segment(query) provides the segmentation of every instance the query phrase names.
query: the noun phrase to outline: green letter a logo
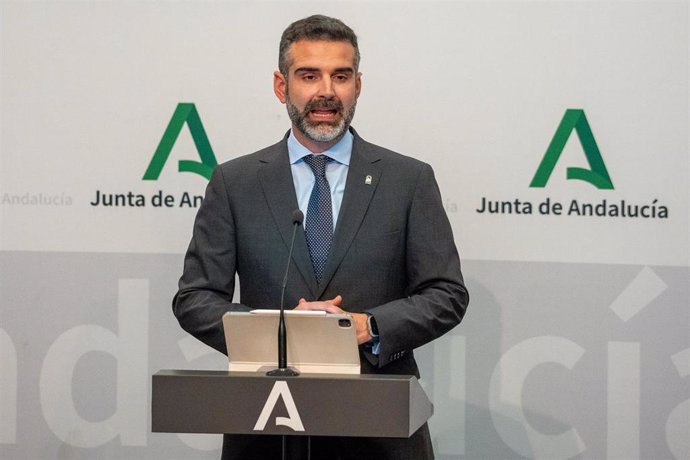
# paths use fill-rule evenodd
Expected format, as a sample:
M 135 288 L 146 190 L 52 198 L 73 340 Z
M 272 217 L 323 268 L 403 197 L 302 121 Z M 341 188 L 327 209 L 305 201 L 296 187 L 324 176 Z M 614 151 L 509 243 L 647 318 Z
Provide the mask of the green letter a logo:
M 573 130 L 575 129 L 591 169 L 572 167 L 567 168 L 567 179 L 574 179 L 586 181 L 600 189 L 613 189 L 614 187 L 584 112 L 582 109 L 567 109 L 541 162 L 529 187 L 544 188 Z
M 216 159 L 194 103 L 179 103 L 166 129 L 150 163 L 144 175 L 142 180 L 157 180 L 185 123 L 187 123 L 189 130 L 199 155 L 202 162 L 187 160 L 179 160 L 178 172 L 189 172 L 198 174 L 210 180 L 213 170 L 217 165 Z

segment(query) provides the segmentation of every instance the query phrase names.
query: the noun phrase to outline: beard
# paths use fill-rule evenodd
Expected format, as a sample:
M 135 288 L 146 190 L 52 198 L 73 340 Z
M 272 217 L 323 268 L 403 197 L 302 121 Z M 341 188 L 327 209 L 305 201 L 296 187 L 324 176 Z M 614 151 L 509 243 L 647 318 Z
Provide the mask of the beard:
M 354 116 L 356 105 L 356 100 L 353 104 L 347 111 L 340 100 L 336 98 L 330 99 L 316 99 L 307 103 L 304 110 L 300 111 L 290 100 L 289 95 L 289 91 L 286 91 L 286 106 L 289 117 L 296 128 L 307 138 L 315 142 L 325 143 L 339 140 L 345 133 L 349 127 Z M 309 120 L 309 113 L 314 110 L 334 110 L 341 116 L 334 122 L 319 121 L 315 122 Z

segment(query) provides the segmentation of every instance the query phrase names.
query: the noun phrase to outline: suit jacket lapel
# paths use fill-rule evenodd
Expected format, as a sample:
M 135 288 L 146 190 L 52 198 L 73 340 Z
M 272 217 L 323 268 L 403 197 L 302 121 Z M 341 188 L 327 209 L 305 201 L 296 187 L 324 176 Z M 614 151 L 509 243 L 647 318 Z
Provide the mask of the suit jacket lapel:
M 282 140 L 273 151 L 260 160 L 263 164 L 259 176 L 262 188 L 275 223 L 288 250 L 291 242 L 293 229 L 292 212 L 299 208 L 296 198 L 288 154 L 286 141 Z M 304 234 L 303 226 L 300 226 L 297 231 L 293 250 L 292 259 L 310 290 L 311 295 L 316 299 L 317 285 Z
M 340 211 L 327 264 L 317 294 L 316 299 L 320 298 L 328 284 L 336 272 L 360 227 L 379 182 L 381 171 L 380 158 L 372 154 L 366 143 L 355 133 L 345 191 Z

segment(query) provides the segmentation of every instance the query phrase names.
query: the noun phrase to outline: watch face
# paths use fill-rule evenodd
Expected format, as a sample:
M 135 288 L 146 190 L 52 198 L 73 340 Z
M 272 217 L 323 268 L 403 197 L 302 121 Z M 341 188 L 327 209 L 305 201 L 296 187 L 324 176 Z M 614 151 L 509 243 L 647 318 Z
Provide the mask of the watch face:
M 375 337 L 379 335 L 378 332 L 378 328 L 375 320 L 372 315 L 368 315 L 367 323 L 368 325 L 369 332 L 372 337 Z

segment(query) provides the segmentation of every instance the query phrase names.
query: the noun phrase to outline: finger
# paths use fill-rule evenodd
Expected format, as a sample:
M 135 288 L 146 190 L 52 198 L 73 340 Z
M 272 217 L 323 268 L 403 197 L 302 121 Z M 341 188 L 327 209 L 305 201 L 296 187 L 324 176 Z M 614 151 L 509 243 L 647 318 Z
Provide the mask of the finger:
M 298 304 L 295 308 L 295 309 L 300 310 L 308 310 L 309 308 L 309 304 L 304 298 L 300 298 L 298 302 Z
M 326 310 L 326 305 L 328 305 L 324 302 L 308 302 L 304 301 L 306 302 L 301 302 L 296 308 L 296 309 L 301 310 Z
M 325 310 L 328 313 L 338 314 L 342 314 L 346 313 L 346 312 L 337 306 L 331 304 L 327 304 Z

